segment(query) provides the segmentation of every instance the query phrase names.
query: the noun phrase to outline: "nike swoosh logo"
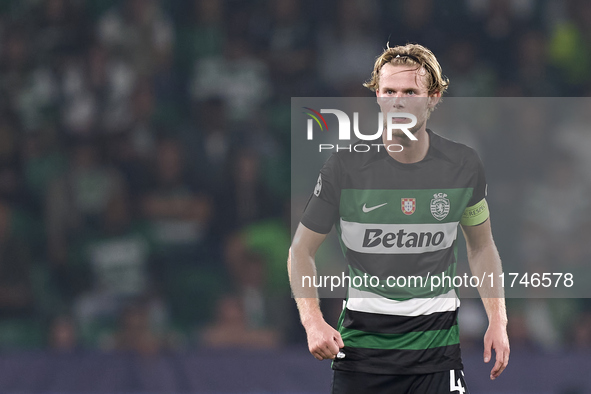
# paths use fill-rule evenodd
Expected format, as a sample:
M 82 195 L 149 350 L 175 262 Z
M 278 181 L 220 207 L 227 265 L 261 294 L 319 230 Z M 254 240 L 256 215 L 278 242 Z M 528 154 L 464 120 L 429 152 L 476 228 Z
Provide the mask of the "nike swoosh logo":
M 383 204 L 368 208 L 367 208 L 365 203 L 362 208 L 362 209 L 364 213 L 367 213 L 381 207 L 385 205 L 387 205 L 387 203 L 383 203 Z

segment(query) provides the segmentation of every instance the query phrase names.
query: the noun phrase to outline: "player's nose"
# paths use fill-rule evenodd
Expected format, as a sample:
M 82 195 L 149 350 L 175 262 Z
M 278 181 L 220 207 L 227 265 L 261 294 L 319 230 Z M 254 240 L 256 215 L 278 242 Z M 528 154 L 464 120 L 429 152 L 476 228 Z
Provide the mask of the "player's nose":
M 392 103 L 393 107 L 398 109 L 403 108 L 404 108 L 406 100 L 402 94 L 403 93 L 397 93 L 396 96 L 393 97 Z

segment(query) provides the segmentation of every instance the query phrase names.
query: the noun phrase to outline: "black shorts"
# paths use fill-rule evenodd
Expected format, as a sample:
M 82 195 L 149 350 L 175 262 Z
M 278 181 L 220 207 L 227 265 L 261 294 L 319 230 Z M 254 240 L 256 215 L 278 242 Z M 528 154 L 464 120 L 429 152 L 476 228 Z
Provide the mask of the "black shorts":
M 451 370 L 429 374 L 407 375 L 393 375 L 373 374 L 361 372 L 353 372 L 333 370 L 332 394 L 443 394 L 469 394 L 464 379 L 463 370 Z

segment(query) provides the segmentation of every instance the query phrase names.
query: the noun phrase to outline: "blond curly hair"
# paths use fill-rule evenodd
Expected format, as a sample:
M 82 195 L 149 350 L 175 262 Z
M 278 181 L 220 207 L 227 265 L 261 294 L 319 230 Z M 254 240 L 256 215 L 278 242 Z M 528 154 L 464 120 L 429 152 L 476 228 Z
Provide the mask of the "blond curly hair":
M 423 46 L 418 44 L 408 44 L 403 46 L 387 47 L 381 55 L 376 60 L 370 80 L 362 85 L 373 91 L 379 90 L 379 83 L 380 71 L 385 64 L 417 66 L 417 70 L 422 68 L 425 70 L 426 84 L 429 96 L 438 92 L 443 94 L 449 85 L 449 80 L 443 76 L 441 67 L 435 56 L 430 50 Z

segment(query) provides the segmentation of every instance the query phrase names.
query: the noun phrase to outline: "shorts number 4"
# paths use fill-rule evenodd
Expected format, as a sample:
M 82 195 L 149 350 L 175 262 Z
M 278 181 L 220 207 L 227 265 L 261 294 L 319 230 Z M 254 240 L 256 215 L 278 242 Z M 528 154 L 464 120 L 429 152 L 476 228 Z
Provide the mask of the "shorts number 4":
M 456 381 L 455 375 L 455 371 L 454 370 L 450 370 L 450 392 L 458 392 L 459 394 L 463 394 L 467 391 L 466 390 L 463 385 L 461 378 L 459 376 Z M 463 375 L 463 371 L 459 371 L 462 373 Z

